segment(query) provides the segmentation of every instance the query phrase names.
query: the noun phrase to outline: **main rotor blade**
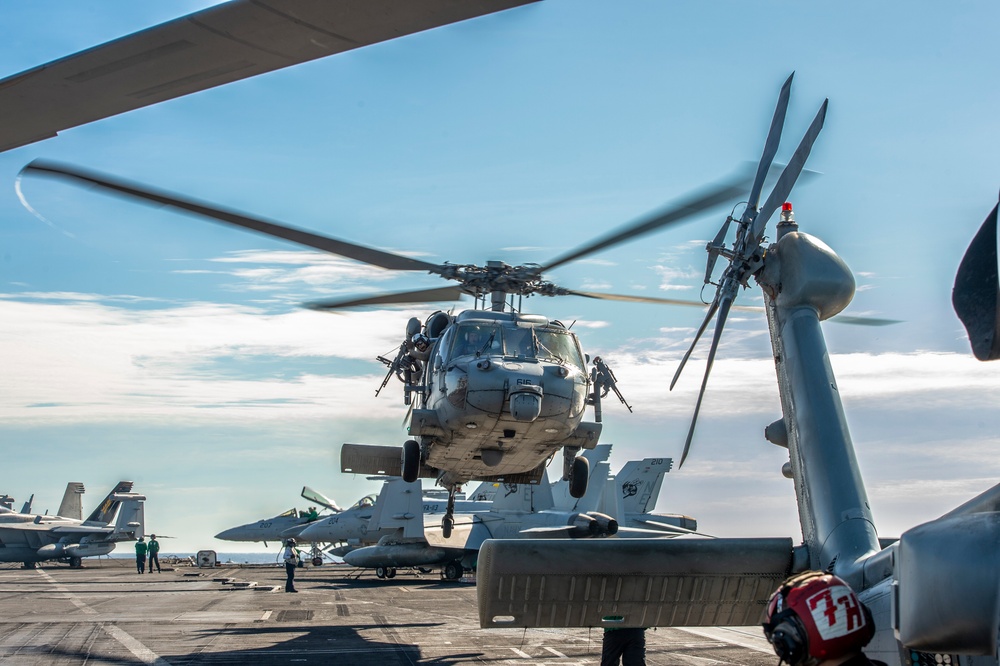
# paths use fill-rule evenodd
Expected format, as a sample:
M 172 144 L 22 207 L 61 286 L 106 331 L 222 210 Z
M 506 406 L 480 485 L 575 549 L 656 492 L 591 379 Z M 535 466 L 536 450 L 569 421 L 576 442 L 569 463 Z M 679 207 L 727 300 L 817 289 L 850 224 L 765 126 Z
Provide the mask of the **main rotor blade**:
M 758 205 L 763 184 L 779 145 L 784 121 L 789 101 L 791 83 L 794 76 L 794 71 L 782 86 L 769 131 L 748 201 L 747 211 L 756 210 Z
M 570 252 L 538 268 L 535 274 L 540 274 L 599 251 L 655 231 L 663 227 L 703 213 L 716 206 L 733 200 L 740 196 L 745 190 L 748 179 L 747 174 L 738 174 L 728 179 L 708 186 L 690 194 L 677 202 L 652 212 L 599 239 Z
M 669 386 L 669 390 L 673 389 L 680 376 L 682 371 L 695 347 L 706 329 L 713 316 L 717 311 L 719 303 L 719 297 L 718 292 L 710 307 L 690 346 L 681 361 Z
M 732 298 L 723 295 L 712 343 L 707 360 L 706 369 L 687 437 L 678 467 L 679 470 L 684 463 L 689 452 L 695 429 L 710 373 L 712 368 L 726 320 L 732 304 Z
M 699 301 L 640 296 L 636 295 L 630 295 L 612 294 L 601 292 L 588 292 L 572 290 L 566 290 L 563 294 L 602 300 L 607 300 L 628 302 L 672 305 L 696 307 L 705 307 L 709 304 Z
M 418 270 L 438 274 L 443 273 L 441 266 L 320 235 L 217 207 L 210 204 L 124 180 L 70 166 L 36 159 L 22 169 L 22 173 L 66 180 L 75 184 L 87 183 L 145 203 L 155 203 L 169 206 L 228 224 L 286 240 L 302 245 L 391 270 Z
M 376 305 L 414 303 L 423 303 L 458 300 L 464 293 L 461 287 L 457 286 L 446 287 L 405 292 L 388 293 L 365 297 L 360 297 L 343 300 L 329 300 L 308 302 L 303 305 L 312 310 L 333 310 L 368 305 Z
M 790 192 L 803 168 L 804 164 L 810 153 L 814 142 L 823 127 L 828 106 L 828 99 L 826 99 L 778 180 L 754 221 L 749 238 L 751 242 L 759 243 L 763 235 L 766 223 L 780 205 L 786 201 Z

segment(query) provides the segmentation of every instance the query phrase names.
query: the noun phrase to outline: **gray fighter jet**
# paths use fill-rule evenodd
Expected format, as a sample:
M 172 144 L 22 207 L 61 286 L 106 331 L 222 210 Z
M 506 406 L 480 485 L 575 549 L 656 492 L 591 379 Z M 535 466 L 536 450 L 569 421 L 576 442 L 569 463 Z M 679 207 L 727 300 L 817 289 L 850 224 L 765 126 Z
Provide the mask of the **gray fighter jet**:
M 397 568 L 440 566 L 444 579 L 459 579 L 465 570 L 475 568 L 480 548 L 487 539 L 563 538 L 568 539 L 612 537 L 625 538 L 671 537 L 689 532 L 697 526 L 693 518 L 671 514 L 643 514 L 644 509 L 653 504 L 669 464 L 661 460 L 656 466 L 643 461 L 626 465 L 617 477 L 609 475 L 607 459 L 612 445 L 600 445 L 586 452 L 591 476 L 586 494 L 578 500 L 571 497 L 566 479 L 550 486 L 546 475 L 538 485 L 501 483 L 497 496 L 487 510 L 456 512 L 454 531 L 446 538 L 436 515 L 425 514 L 423 521 L 419 521 L 408 493 L 397 493 L 390 508 L 371 518 L 368 525 L 369 535 L 376 530 L 381 536 L 376 545 L 355 549 L 342 556 L 349 565 L 374 569 L 378 578 L 392 578 Z M 617 518 L 600 510 L 604 506 L 615 506 L 632 520 L 639 516 L 657 516 L 653 529 L 620 528 Z M 642 497 L 642 510 L 627 512 L 621 507 L 639 510 L 639 503 L 615 501 L 620 478 Z M 646 528 L 651 525 L 635 520 Z M 409 494 L 418 493 L 415 486 Z
M 144 495 L 131 493 L 133 482 L 122 480 L 84 521 L 80 519 L 80 497 L 84 485 L 74 482 L 68 485 L 60 510 L 72 515 L 35 515 L 4 510 L 0 511 L 0 562 L 23 562 L 26 568 L 32 568 L 37 562 L 52 560 L 67 562 L 74 567 L 79 567 L 83 557 L 105 555 L 113 551 L 118 541 L 131 541 L 142 535 L 144 530 L 143 509 Z
M 294 528 L 303 528 L 311 523 L 322 520 L 330 515 L 316 511 L 314 505 L 305 510 L 299 510 L 292 508 L 271 518 L 266 518 L 250 523 L 230 528 L 215 535 L 215 539 L 243 542 L 263 542 L 266 548 L 268 542 L 281 543 L 282 539 L 295 534 L 284 534 Z M 307 486 L 301 490 L 301 496 L 335 514 L 339 513 L 343 510 L 332 500 Z

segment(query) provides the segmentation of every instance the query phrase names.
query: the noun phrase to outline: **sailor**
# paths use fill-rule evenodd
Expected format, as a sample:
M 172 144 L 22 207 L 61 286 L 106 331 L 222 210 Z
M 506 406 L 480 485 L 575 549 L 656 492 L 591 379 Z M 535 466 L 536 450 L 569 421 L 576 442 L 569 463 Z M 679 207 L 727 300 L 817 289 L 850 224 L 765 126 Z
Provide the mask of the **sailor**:
M 286 541 L 286 545 L 282 555 L 286 572 L 286 576 L 285 593 L 295 593 L 298 591 L 294 587 L 294 577 L 298 559 L 298 556 L 295 548 L 296 542 L 292 537 Z
M 871 612 L 858 598 L 848 584 L 837 576 L 817 571 L 807 571 L 787 579 L 770 597 L 763 624 L 764 633 L 779 658 L 779 663 L 784 662 L 792 666 L 858 666 L 885 665 L 871 660 L 861 651 L 873 639 L 875 628 Z
M 161 572 L 160 564 L 158 558 L 158 554 L 160 546 L 157 540 L 155 534 L 151 534 L 151 538 L 148 544 L 148 562 L 149 574 L 153 573 L 153 567 L 155 562 L 157 573 Z
M 141 535 L 137 540 L 135 547 L 137 572 L 140 574 L 144 574 L 146 556 L 148 546 Z
M 311 522 L 316 521 L 319 517 L 316 507 L 310 506 L 308 510 L 307 517 L 307 522 Z
M 646 645 L 645 628 L 638 627 L 636 628 L 605 628 L 602 644 L 601 666 L 646 666 L 645 655 Z

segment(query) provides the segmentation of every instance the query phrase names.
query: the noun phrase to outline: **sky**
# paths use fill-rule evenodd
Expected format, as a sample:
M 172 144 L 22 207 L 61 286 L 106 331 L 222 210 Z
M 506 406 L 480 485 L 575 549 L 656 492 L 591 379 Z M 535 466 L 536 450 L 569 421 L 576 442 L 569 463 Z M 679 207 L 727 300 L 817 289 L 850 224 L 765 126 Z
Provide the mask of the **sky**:
M 88 511 L 121 478 L 146 495 L 146 530 L 168 535 L 165 552 L 260 550 L 213 539 L 220 530 L 308 504 L 297 495 L 306 484 L 346 505 L 378 489 L 378 483 L 338 472 L 340 443 L 402 444 L 405 409 L 396 380 L 376 399 L 384 368 L 374 358 L 397 348 L 409 316 L 427 317 L 437 305 L 329 314 L 299 308 L 308 299 L 444 286 L 431 275 L 391 273 L 183 216 L 27 177 L 21 191 L 36 213 L 23 206 L 13 187 L 20 168 L 39 156 L 114 174 L 330 235 L 431 261 L 541 263 L 759 159 L 779 88 L 790 72 L 796 73 L 778 162 L 788 158 L 825 97 L 831 106 L 807 166 L 818 174 L 791 195 L 801 230 L 819 236 L 853 268 L 859 288 L 847 313 L 902 320 L 888 328 L 823 325 L 877 527 L 887 537 L 934 518 L 996 483 L 1000 466 L 1000 366 L 976 362 L 949 301 L 954 275 L 966 246 L 998 197 L 1000 66 L 994 44 L 1000 6 L 991 2 L 838 3 L 545 0 L 536 4 L 326 58 L 96 122 L 0 156 L 0 491 L 55 512 L 67 481 L 84 481 Z M 702 531 L 725 536 L 801 536 L 791 483 L 779 474 L 788 454 L 761 436 L 780 410 L 763 314 L 739 313 L 726 328 L 688 462 L 668 475 L 656 509 L 695 516 Z M 609 362 L 634 413 L 606 402 L 602 442 L 613 443 L 612 468 L 641 457 L 680 457 L 708 349 L 702 343 L 674 391 L 668 384 L 703 315 L 698 309 L 536 297 L 524 309 L 572 323 L 586 351 Z M 190 0 L 165 3 L 43 1 L 5 4 L 0 34 L 0 78 L 214 4 Z M 673 228 L 557 269 L 548 278 L 567 288 L 698 300 L 704 275 L 704 247 L 729 211 L 716 209 Z M 759 292 L 746 290 L 738 303 L 759 304 Z

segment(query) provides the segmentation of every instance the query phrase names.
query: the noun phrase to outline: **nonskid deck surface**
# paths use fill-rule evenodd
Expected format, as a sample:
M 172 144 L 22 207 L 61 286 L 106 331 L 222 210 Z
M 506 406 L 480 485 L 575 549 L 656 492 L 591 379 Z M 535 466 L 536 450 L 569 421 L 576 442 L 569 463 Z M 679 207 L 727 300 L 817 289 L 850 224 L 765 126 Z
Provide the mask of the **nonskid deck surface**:
M 46 566 L 33 570 L 0 568 L 0 663 L 17 665 L 102 664 L 293 664 L 397 665 L 428 664 L 599 664 L 602 630 L 484 630 L 479 628 L 474 584 L 442 582 L 437 574 L 418 575 L 401 572 L 395 579 L 349 578 L 349 568 L 327 565 L 299 570 L 296 595 L 283 593 L 284 569 L 276 566 L 196 568 L 183 567 L 157 574 L 137 575 L 130 560 L 86 561 L 85 569 L 73 570 L 63 566 Z M 774 666 L 775 658 L 757 628 L 660 629 L 647 631 L 647 662 L 651 665 L 687 665 L 738 664 Z

